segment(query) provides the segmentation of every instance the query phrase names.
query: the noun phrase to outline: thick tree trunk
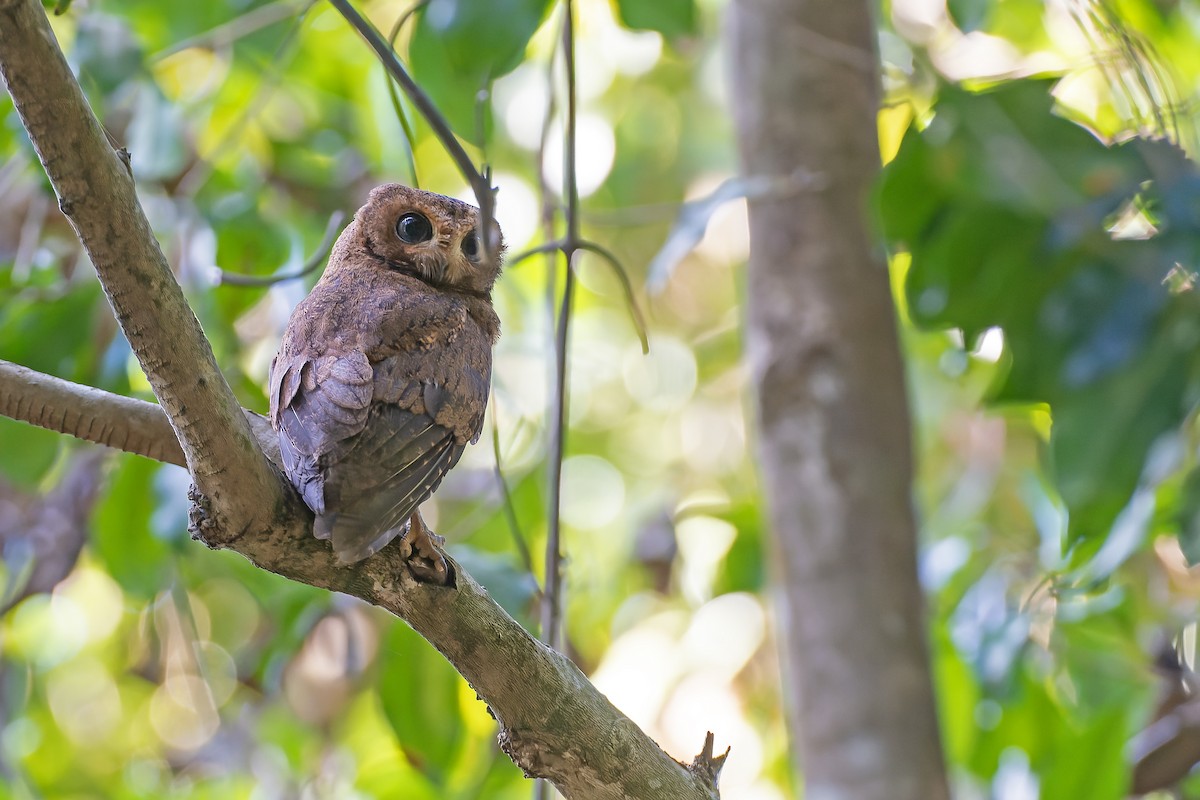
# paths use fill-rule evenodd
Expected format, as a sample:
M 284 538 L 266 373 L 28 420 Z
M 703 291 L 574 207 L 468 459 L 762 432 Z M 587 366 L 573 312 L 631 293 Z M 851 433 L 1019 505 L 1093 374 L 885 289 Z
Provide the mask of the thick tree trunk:
M 908 409 L 887 271 L 867 226 L 867 197 L 879 164 L 876 127 L 877 81 L 869 3 L 860 0 L 737 0 L 732 10 L 733 91 L 742 158 L 747 177 L 818 172 L 822 189 L 750 201 L 751 249 L 747 327 L 749 354 L 757 384 L 762 468 L 774 532 L 782 609 L 785 679 L 790 691 L 790 718 L 810 800 L 937 800 L 948 797 L 934 707 L 915 554 L 915 527 L 910 498 L 911 452 Z

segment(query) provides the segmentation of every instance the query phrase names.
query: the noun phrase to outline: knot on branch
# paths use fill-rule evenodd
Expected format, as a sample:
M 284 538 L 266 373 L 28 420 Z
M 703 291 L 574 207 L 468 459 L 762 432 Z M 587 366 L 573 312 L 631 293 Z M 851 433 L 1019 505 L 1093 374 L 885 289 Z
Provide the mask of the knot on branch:
M 498 738 L 498 743 L 501 749 L 517 766 L 521 768 L 526 778 L 543 778 L 548 777 L 546 765 L 547 758 L 554 756 L 534 737 L 527 737 L 520 732 L 502 725 Z M 489 714 L 491 709 L 489 705 Z
M 195 484 L 190 484 L 188 491 L 189 506 L 188 515 L 188 530 L 192 539 L 201 542 L 211 549 L 219 549 L 222 545 L 218 540 L 218 533 L 219 527 L 213 515 L 211 503 L 208 497 L 197 488 Z
M 719 774 L 732 748 L 727 747 L 726 751 L 718 756 L 714 756 L 714 735 L 711 731 L 707 733 L 703 749 L 693 760 L 691 764 L 686 767 L 691 774 L 702 781 L 706 788 L 711 788 L 714 792 L 718 789 Z
M 580 777 L 580 772 L 593 772 L 579 755 L 571 749 L 562 747 L 563 742 L 552 743 L 544 740 L 539 731 L 529 730 L 522 731 L 502 726 L 498 739 L 499 746 L 523 772 L 526 778 L 545 778 L 557 784 L 566 776 Z

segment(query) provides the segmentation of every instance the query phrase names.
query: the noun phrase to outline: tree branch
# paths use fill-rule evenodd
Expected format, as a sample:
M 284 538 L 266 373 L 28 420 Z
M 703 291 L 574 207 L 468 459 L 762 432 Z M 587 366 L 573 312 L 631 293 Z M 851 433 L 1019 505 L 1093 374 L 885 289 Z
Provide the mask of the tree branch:
M 284 501 L 282 481 L 262 453 L 163 254 L 139 204 L 129 166 L 110 145 L 67 64 L 40 3 L 29 0 L 0 0 L 0 74 L 58 197 L 60 210 L 68 217 L 95 268 L 117 318 L 177 436 L 187 464 L 198 488 L 212 500 L 216 512 L 242 528 Z
M 163 462 L 186 467 L 185 459 L 169 420 L 160 406 L 134 398 L 125 397 L 44 374 L 0 359 L 0 415 L 89 441 Z M 242 410 L 259 445 L 273 462 L 279 462 L 278 442 L 268 420 L 255 412 Z
M 187 465 L 169 421 L 160 406 L 137 399 L 119 396 L 43 374 L 19 365 L 0 360 L 0 415 L 92 442 L 179 466 Z
M 67 214 L 92 261 L 122 327 L 142 365 L 171 425 L 194 482 L 191 529 L 207 546 L 235 550 L 260 567 L 296 581 L 357 597 L 399 615 L 446 656 L 489 706 L 500 725 L 501 746 L 528 775 L 550 778 L 566 797 L 593 800 L 670 797 L 674 800 L 715 800 L 712 762 L 703 754 L 691 768 L 674 761 L 605 698 L 569 660 L 531 637 L 456 563 L 454 587 L 418 583 L 409 572 L 403 538 L 371 558 L 348 567 L 337 565 L 328 544 L 312 537 L 312 516 L 264 455 L 275 435 L 261 426 L 252 429 L 214 362 L 211 349 L 170 271 L 138 203 L 127 166 L 108 145 L 64 59 L 38 0 L 0 0 L 0 72 Z M 0 372 L 0 411 L 57 430 L 94 435 L 108 443 L 170 458 L 161 419 L 144 404 L 7 365 Z M 121 433 L 100 437 L 96 426 L 123 419 Z

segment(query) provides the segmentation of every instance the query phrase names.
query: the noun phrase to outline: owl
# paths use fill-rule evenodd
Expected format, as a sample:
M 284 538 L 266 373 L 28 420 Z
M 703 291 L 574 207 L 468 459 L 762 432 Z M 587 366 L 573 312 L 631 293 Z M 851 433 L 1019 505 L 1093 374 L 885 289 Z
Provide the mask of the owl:
M 315 517 L 314 535 L 329 540 L 340 563 L 354 563 L 375 553 L 407 530 L 417 559 L 408 561 L 419 578 L 446 583 L 446 567 L 418 513 L 418 506 L 429 497 L 481 431 L 489 390 L 493 346 L 499 336 L 499 321 L 490 296 L 499 273 L 503 244 L 498 227 L 492 224 L 491 259 L 485 251 L 479 210 L 465 202 L 396 184 L 377 186 L 335 243 L 323 276 L 292 314 L 269 373 L 270 421 L 278 434 L 283 469 Z

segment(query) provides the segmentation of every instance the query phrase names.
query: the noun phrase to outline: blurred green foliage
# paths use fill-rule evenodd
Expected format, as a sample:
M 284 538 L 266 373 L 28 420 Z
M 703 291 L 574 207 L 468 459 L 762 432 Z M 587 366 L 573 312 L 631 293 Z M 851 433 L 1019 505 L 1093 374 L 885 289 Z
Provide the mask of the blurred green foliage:
M 1118 798 L 1128 796 L 1135 738 L 1179 674 L 1157 668 L 1173 650 L 1187 671 L 1195 661 L 1196 586 L 1187 566 L 1198 559 L 1195 407 L 1200 396 L 1200 306 L 1193 285 L 1200 252 L 1200 182 L 1188 89 L 1196 69 L 1191 3 L 1079 2 L 1056 8 L 1037 2 L 948 2 L 946 17 L 930 20 L 914 4 L 892 3 L 884 51 L 890 102 L 879 118 L 886 164 L 875 199 L 881 230 L 891 246 L 898 299 L 906 322 L 922 442 L 919 493 L 926 518 L 923 574 L 935 597 L 934 643 L 947 745 L 961 784 L 995 797 Z M 988 409 L 967 415 L 943 394 L 946 380 Z
M 1200 391 L 1200 304 L 1192 291 L 1171 291 L 1166 278 L 1179 265 L 1196 264 L 1200 255 L 1200 222 L 1195 213 L 1200 173 L 1182 150 L 1163 140 L 1133 140 L 1109 147 L 1083 128 L 1052 114 L 1049 82 L 1021 81 L 976 94 L 945 86 L 939 93 L 935 118 L 922 130 L 911 129 L 885 174 L 879 193 L 887 237 L 904 245 L 913 258 L 905 287 L 912 320 L 928 328 L 956 327 L 972 343 L 993 326 L 1005 332 L 1006 368 L 992 389 L 996 403 L 1048 403 L 1054 416 L 1049 457 L 1071 523 L 1065 544 L 1090 554 L 1100 545 L 1141 479 L 1157 483 L 1165 478 L 1158 463 L 1148 463 L 1153 446 L 1176 438 Z M 1138 215 L 1162 230 L 1149 237 L 1112 229 Z
M 1186 566 L 1200 558 L 1200 461 L 1197 457 L 1196 138 L 1186 91 L 1200 73 L 1194 1 L 1045 4 L 1037 0 L 953 0 L 946 5 L 890 0 L 879 20 L 886 102 L 878 120 L 886 167 L 875 199 L 901 317 L 918 444 L 922 564 L 945 745 L 959 797 L 1116 798 L 1126 796 L 1128 740 L 1148 721 L 1161 682 L 1151 665 L 1165 641 L 1193 660 L 1199 583 Z M 651 353 L 644 357 L 610 268 L 585 254 L 572 330 L 568 448 L 564 476 L 569 651 L 609 697 L 680 759 L 690 759 L 710 729 L 734 751 L 722 777 L 726 797 L 777 800 L 793 795 L 766 587 L 764 511 L 757 491 L 740 332 L 741 271 L 748 249 L 743 201 L 703 202 L 738 195 L 718 39 L 724 7 L 718 0 L 579 0 L 580 173 L 585 233 L 621 256 L 649 318 Z M 495 724 L 470 689 L 415 633 L 371 608 L 260 572 L 236 556 L 201 549 L 186 537 L 186 475 L 177 468 L 112 454 L 77 569 L 52 594 L 27 598 L 0 621 L 0 797 L 283 797 L 528 798 L 530 786 L 495 744 Z M 240 401 L 263 412 L 266 372 L 288 314 L 315 277 L 258 290 L 216 285 L 217 269 L 263 276 L 295 270 L 311 255 L 334 211 L 352 212 L 377 182 L 409 179 L 409 149 L 422 187 L 468 198 L 465 184 L 420 120 L 409 143 L 378 63 L 340 17 L 322 2 L 237 0 L 166 7 L 151 0 L 102 0 L 72 5 L 53 23 L 94 109 L 131 158 L 147 213 Z M 545 120 L 561 5 L 544 0 L 496 3 L 431 0 L 398 32 L 397 50 L 499 184 L 497 212 L 513 253 L 542 241 L 539 177 L 555 188 L 561 174 L 561 112 Z M 520 561 L 489 446 L 473 447 L 426 509 L 458 558 L 520 622 L 533 630 L 545 532 L 545 432 L 554 268 L 535 258 L 507 271 L 494 298 L 505 328 L 497 353 L 491 414 L 518 529 L 533 555 L 532 572 Z M 0 100 L 0 358 L 123 394 L 151 395 L 6 98 Z M 59 485 L 80 444 L 0 419 L 0 534 L 12 504 Z M 411 5 L 380 0 L 360 6 L 385 34 Z M 19 558 L 4 551 L 4 580 L 18 581 Z M 647 274 L 665 241 L 672 243 L 668 267 Z

